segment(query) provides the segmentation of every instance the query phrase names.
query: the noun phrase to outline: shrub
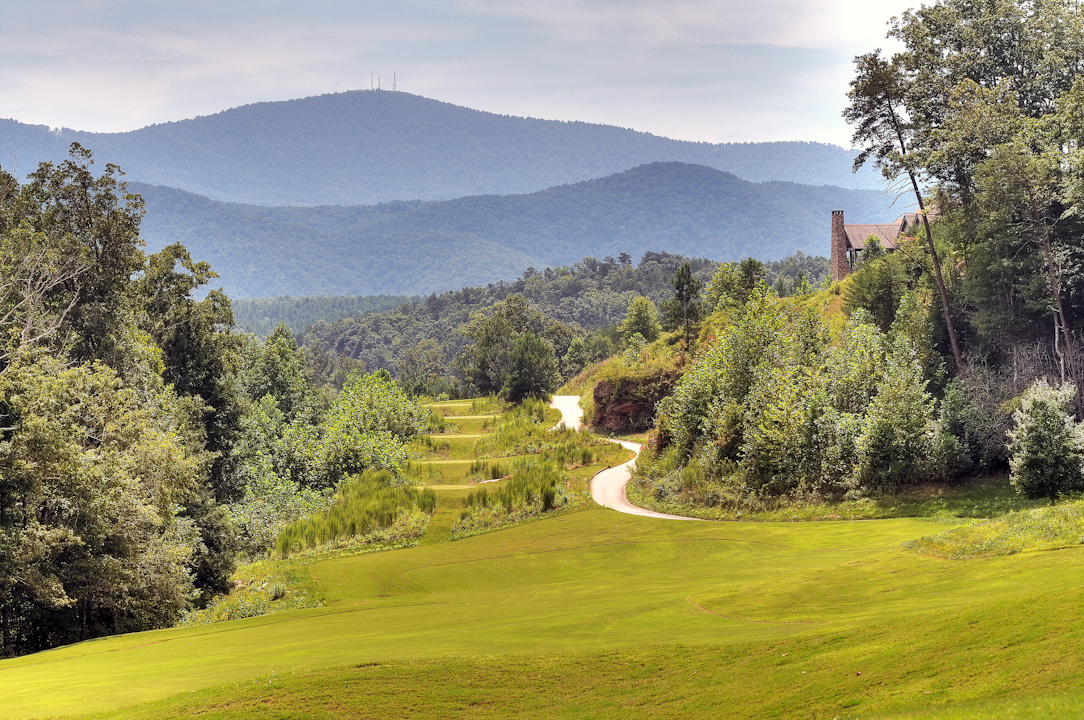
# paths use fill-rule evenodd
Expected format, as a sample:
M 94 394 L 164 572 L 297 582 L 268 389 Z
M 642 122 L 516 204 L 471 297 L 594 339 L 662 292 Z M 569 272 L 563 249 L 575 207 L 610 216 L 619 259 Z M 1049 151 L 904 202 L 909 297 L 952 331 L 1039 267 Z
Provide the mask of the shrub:
M 1020 406 L 1013 415 L 1015 426 L 1009 433 L 1011 481 L 1020 493 L 1032 498 L 1041 497 L 1056 499 L 1059 495 L 1084 489 L 1084 473 L 1081 466 L 1084 461 L 1084 436 L 1079 425 L 1068 415 L 1069 404 L 1073 394 L 1072 386 L 1053 387 L 1043 379 L 1032 384 L 1024 394 Z

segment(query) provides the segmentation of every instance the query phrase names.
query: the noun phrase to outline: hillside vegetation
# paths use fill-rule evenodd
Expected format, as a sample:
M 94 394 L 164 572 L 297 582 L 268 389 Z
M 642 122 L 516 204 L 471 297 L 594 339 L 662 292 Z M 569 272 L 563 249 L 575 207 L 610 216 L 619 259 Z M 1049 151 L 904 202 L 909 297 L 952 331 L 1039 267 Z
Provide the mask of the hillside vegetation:
M 471 340 L 458 330 L 470 320 L 471 315 L 519 293 L 548 317 L 586 333 L 586 361 L 593 362 L 613 354 L 621 341 L 615 326 L 622 321 L 632 300 L 643 295 L 658 305 L 671 296 L 671 277 L 688 258 L 667 253 L 647 252 L 635 266 L 628 257 L 598 259 L 586 258 L 568 266 L 529 271 L 514 281 L 433 294 L 422 300 L 408 302 L 386 311 L 334 319 L 336 302 L 328 298 L 327 321 L 317 322 L 307 328 L 292 326 L 307 347 L 363 361 L 370 370 L 387 369 L 402 377 L 401 367 L 405 360 L 413 366 L 427 365 L 424 371 L 432 375 L 448 375 L 452 361 Z M 828 275 L 828 259 L 798 254 L 765 266 L 765 279 L 771 283 L 794 287 L 800 274 L 813 283 L 820 283 Z M 690 263 L 696 276 L 705 281 L 714 274 L 719 264 L 705 259 L 691 259 Z M 313 307 L 321 307 L 320 299 L 312 299 Z M 245 308 L 247 302 L 258 303 L 263 301 L 240 301 L 240 307 Z
M 882 193 L 774 182 L 756 184 L 708 167 L 678 163 L 655 163 L 610 176 L 524 195 L 468 197 L 446 202 L 399 202 L 364 207 L 274 208 L 226 204 L 170 188 L 134 185 L 147 204 L 143 235 L 153 250 L 178 241 L 213 265 L 226 292 L 235 297 L 336 294 L 420 294 L 514 278 L 527 268 L 566 265 L 587 256 L 601 257 L 627 253 L 635 257 L 652 250 L 728 261 L 750 256 L 773 261 L 800 251 L 810 255 L 824 254 L 828 247 L 831 210 L 844 209 L 853 220 L 890 221 L 889 199 Z
M 357 205 L 407 199 L 439 200 L 479 194 L 527 193 L 558 185 L 600 177 L 654 161 L 698 163 L 729 172 L 750 181 L 779 180 L 818 185 L 879 189 L 881 182 L 875 172 L 850 173 L 854 152 L 836 146 L 803 142 L 724 144 L 683 142 L 612 126 L 522 118 L 477 111 L 406 93 L 355 91 L 280 102 L 256 103 L 203 117 L 154 125 L 126 133 L 91 133 L 22 124 L 14 120 L 0 120 L 0 150 L 5 162 L 16 151 L 21 168 L 34 168 L 39 161 L 64 159 L 70 142 L 78 142 L 125 168 L 132 180 L 181 188 L 220 200 L 267 205 Z

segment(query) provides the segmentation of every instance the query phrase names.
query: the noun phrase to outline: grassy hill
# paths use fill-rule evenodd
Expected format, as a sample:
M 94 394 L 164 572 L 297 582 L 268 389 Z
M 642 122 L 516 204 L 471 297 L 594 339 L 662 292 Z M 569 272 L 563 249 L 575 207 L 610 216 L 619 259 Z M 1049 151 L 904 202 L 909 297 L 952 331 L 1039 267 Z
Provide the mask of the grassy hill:
M 513 278 L 527 268 L 569 264 L 589 255 L 598 258 L 628 253 L 637 258 L 648 250 L 725 260 L 751 256 L 773 261 L 800 250 L 809 255 L 827 254 L 831 209 L 846 209 L 849 218 L 877 221 L 892 218 L 885 196 L 878 192 L 779 182 L 752 183 L 706 166 L 673 162 L 649 164 L 603 178 L 553 188 L 525 195 L 477 196 L 442 202 L 401 202 L 355 207 L 267 207 L 223 203 L 176 189 L 134 184 L 148 204 L 142 232 L 152 250 L 177 241 L 184 243 L 194 256 L 212 263 L 231 297 L 336 294 L 419 294 Z
M 58 715 L 117 717 L 272 717 L 680 717 L 724 711 L 733 718 L 848 716 L 913 712 L 981 698 L 1010 699 L 1013 706 L 1028 705 L 1021 696 L 1072 690 L 1084 680 L 1079 617 L 1084 607 L 1078 584 L 1079 549 L 948 563 L 902 551 L 899 543 L 937 528 L 925 520 L 905 519 L 847 523 L 686 523 L 625 516 L 597 507 L 465 540 L 319 562 L 306 567 L 330 600 L 327 607 L 232 622 L 108 638 L 0 663 L 4 698 L 0 718 Z
M 782 180 L 809 184 L 867 188 L 881 188 L 880 176 L 869 170 L 852 175 L 853 152 L 833 145 L 799 142 L 720 144 L 683 142 L 612 126 L 521 118 L 477 111 L 406 93 L 379 91 L 355 91 L 288 101 L 256 103 L 207 116 L 154 125 L 126 133 L 90 133 L 0 120 L 0 156 L 8 169 L 10 154 L 17 152 L 21 172 L 32 170 L 39 161 L 63 159 L 71 141 L 93 149 L 101 159 L 121 165 L 133 180 L 181 188 L 221 200 L 267 205 L 369 204 L 400 199 L 443 200 L 467 195 L 525 193 L 611 174 L 656 160 L 705 164 L 751 181 Z
M 453 528 L 469 486 L 453 478 L 435 486 L 437 510 L 419 544 L 397 550 L 274 561 L 317 592 L 324 605 L 237 620 L 109 637 L 0 662 L 0 718 L 202 718 L 685 717 L 766 717 L 1071 718 L 1084 708 L 1081 611 L 1078 569 L 1083 548 L 1062 543 L 1054 551 L 968 554 L 950 563 L 931 549 L 929 537 L 951 543 L 955 531 L 998 532 L 998 522 L 966 521 L 986 515 L 989 486 L 951 488 L 936 496 L 921 490 L 909 498 L 884 497 L 851 503 L 866 522 L 683 522 L 625 515 L 584 502 L 501 529 L 452 541 Z M 431 436 L 433 456 L 458 453 L 493 431 L 494 414 L 466 401 L 439 405 L 456 430 Z M 596 464 L 573 472 L 573 493 L 582 494 Z M 1050 508 L 1036 508 L 1007 517 L 1043 515 Z

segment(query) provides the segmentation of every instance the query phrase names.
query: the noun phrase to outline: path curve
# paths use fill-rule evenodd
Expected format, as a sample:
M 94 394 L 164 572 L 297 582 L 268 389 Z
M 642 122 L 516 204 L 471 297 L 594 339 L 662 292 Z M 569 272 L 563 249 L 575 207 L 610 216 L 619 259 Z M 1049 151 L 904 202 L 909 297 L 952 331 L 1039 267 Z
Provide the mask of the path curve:
M 627 514 L 664 519 L 694 521 L 699 519 L 656 512 L 633 505 L 627 500 L 627 486 L 631 478 L 631 473 L 642 447 L 640 443 L 630 441 L 610 439 L 610 440 L 635 453 L 634 457 L 623 465 L 611 467 L 596 474 L 591 480 L 590 487 L 592 498 L 599 505 Z M 580 396 L 553 396 L 551 406 L 562 412 L 562 420 L 554 429 L 564 427 L 575 430 L 582 429 L 583 410 L 579 404 Z

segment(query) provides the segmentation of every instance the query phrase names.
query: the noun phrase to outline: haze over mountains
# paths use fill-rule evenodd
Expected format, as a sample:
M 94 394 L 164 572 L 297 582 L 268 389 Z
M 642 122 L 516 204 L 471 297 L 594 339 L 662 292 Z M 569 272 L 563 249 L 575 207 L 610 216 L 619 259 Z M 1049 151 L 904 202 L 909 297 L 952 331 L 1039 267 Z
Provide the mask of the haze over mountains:
M 41 160 L 62 160 L 75 140 L 94 151 L 99 161 L 119 164 L 131 180 L 180 188 L 218 200 L 263 205 L 358 205 L 400 200 L 443 200 L 472 195 L 524 193 L 601 177 L 655 161 L 677 161 L 708 166 L 750 181 L 780 180 L 808 184 L 870 189 L 882 187 L 877 173 L 867 169 L 851 174 L 854 152 L 830 144 L 800 142 L 717 144 L 678 141 L 612 126 L 511 117 L 473 110 L 406 93 L 383 91 L 354 91 L 288 101 L 251 104 L 204 117 L 154 125 L 126 133 L 92 133 L 0 120 L 0 167 L 12 170 L 12 155 L 17 156 L 19 175 L 31 171 Z
M 180 190 L 133 184 L 148 204 L 142 231 L 151 251 L 176 241 L 186 245 L 194 257 L 212 262 L 228 294 L 237 297 L 331 294 L 420 294 L 513 278 L 526 268 L 574 263 L 586 256 L 602 257 L 627 252 L 637 259 L 648 249 L 729 261 L 750 255 L 770 261 L 799 251 L 826 254 L 831 210 L 845 208 L 851 217 L 878 221 L 892 219 L 882 192 L 780 182 L 752 183 L 709 167 L 675 162 L 648 164 L 610 176 L 523 195 L 475 196 L 440 202 L 397 202 L 371 206 L 271 207 L 223 203 Z

